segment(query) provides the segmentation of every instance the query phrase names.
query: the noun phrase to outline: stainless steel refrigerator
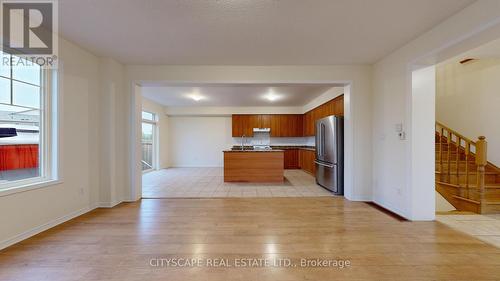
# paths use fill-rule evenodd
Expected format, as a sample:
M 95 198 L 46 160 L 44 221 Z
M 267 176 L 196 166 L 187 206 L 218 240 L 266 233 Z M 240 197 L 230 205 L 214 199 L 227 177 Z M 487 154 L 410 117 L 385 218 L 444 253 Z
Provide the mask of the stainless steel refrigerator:
M 338 195 L 343 195 L 343 191 L 344 181 L 343 177 L 344 171 L 344 146 L 343 142 L 344 122 L 343 117 L 333 115 L 318 120 L 316 121 L 315 128 L 316 157 L 315 161 L 316 169 L 316 183 Z

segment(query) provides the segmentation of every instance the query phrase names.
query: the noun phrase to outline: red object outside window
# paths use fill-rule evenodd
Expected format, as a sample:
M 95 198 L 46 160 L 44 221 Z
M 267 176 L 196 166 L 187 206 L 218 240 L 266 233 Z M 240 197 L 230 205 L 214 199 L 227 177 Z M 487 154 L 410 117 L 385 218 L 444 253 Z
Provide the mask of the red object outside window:
M 37 144 L 31 144 L 27 145 L 0 145 L 0 171 L 20 169 L 33 168 L 38 167 L 39 163 L 38 156 L 39 152 Z

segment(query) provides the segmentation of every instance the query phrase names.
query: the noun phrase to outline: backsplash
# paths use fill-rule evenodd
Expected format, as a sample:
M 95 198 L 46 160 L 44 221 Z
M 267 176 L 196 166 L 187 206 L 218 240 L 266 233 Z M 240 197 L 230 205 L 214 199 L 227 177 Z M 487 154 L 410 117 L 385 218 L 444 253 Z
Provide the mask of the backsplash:
M 245 145 L 298 145 L 315 146 L 315 140 L 313 136 L 307 137 L 269 137 L 263 136 L 259 134 L 255 134 L 255 136 L 251 137 L 245 138 Z M 233 138 L 233 145 L 241 145 L 241 138 Z

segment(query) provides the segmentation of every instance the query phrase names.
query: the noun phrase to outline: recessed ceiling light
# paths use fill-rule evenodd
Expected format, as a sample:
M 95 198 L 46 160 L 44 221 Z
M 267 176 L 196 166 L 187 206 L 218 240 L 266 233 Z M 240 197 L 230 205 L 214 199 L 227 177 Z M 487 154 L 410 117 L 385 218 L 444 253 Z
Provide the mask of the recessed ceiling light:
M 189 99 L 190 98 L 197 102 L 205 98 L 203 97 L 202 96 L 193 94 L 194 95 L 189 95 Z
M 188 94 L 185 96 L 197 102 L 204 99 L 206 98 L 198 92 L 200 92 L 198 88 L 195 88 Z
M 281 96 L 276 94 L 271 90 L 265 95 L 264 94 L 264 98 L 272 102 L 277 100 L 281 98 Z

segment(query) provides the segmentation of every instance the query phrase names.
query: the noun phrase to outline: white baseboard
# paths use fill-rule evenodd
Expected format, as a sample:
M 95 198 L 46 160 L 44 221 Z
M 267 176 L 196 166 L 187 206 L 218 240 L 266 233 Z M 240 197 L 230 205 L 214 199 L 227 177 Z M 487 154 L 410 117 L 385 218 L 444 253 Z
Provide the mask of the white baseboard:
M 0 250 L 1 250 L 22 241 L 33 236 L 58 225 L 88 212 L 92 211 L 94 208 L 90 207 L 86 207 L 79 210 L 73 212 L 69 214 L 48 222 L 42 225 L 36 227 L 32 229 L 0 242 Z
M 123 200 L 119 200 L 121 201 L 109 202 L 100 202 L 96 204 L 96 208 L 112 208 L 125 201 Z
M 410 219 L 409 218 L 402 210 L 384 202 L 379 201 L 376 197 L 375 199 L 374 197 L 373 202 L 376 204 L 406 219 Z

